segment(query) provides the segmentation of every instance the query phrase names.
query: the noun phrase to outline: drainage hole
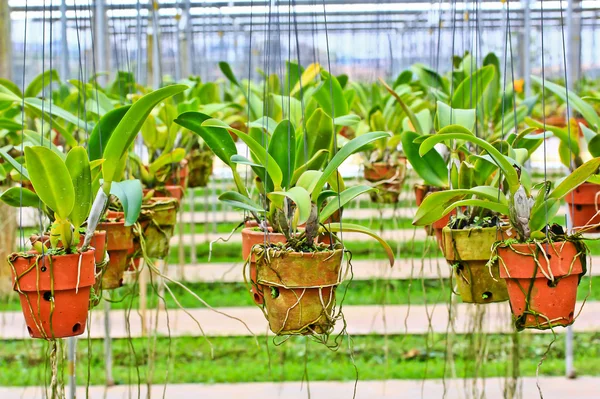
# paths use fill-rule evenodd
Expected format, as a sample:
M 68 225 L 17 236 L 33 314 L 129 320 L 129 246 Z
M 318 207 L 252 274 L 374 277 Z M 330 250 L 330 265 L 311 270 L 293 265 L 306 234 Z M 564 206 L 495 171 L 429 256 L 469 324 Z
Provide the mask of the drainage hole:
M 50 291 L 46 291 L 45 293 L 44 291 L 43 298 L 44 300 L 49 301 L 51 300 L 52 296 Z
M 43 272 L 45 272 L 47 270 L 46 266 L 43 266 L 39 269 Z
M 575 205 L 575 209 L 578 211 L 581 211 L 582 209 L 582 205 Z
M 271 295 L 274 299 L 279 297 L 279 289 L 276 287 L 271 287 Z
M 72 332 L 75 333 L 79 332 L 81 328 L 81 324 L 79 323 L 75 323 L 77 324 L 74 324 L 72 328 Z
M 482 299 L 487 300 L 491 300 L 492 298 L 492 292 L 488 291 L 487 291 L 482 294 Z
M 554 282 L 550 280 L 547 280 L 547 283 L 548 287 L 549 287 L 553 288 L 557 286 L 558 282 L 558 280 L 555 280 Z

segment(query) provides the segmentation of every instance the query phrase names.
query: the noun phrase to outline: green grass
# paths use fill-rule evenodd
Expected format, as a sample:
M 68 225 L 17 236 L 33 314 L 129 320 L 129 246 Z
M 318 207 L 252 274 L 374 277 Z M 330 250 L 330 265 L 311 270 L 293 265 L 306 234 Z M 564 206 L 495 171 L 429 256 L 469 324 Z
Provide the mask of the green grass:
M 156 351 L 153 357 L 153 384 L 165 383 L 168 374 L 168 383 L 212 383 L 301 381 L 306 367 L 310 381 L 323 380 L 355 381 L 356 375 L 355 366 L 361 380 L 442 378 L 450 377 L 447 356 L 448 342 L 445 335 L 435 334 L 430 336 L 413 335 L 401 336 L 358 336 L 351 338 L 355 365 L 351 359 L 347 340 L 343 339 L 338 351 L 330 351 L 318 344 L 296 336 L 278 347 L 269 341 L 268 348 L 264 338 L 259 338 L 258 343 L 251 337 L 210 338 L 215 353 L 212 358 L 210 345 L 202 338 L 159 338 L 156 343 Z M 507 335 L 452 335 L 453 360 L 457 377 L 507 376 L 512 338 Z M 40 340 L 4 341 L 0 357 L 0 386 L 39 385 L 49 381 L 47 363 L 48 343 Z M 148 375 L 149 339 L 115 339 L 113 343 L 113 375 L 118 384 L 145 384 Z M 88 379 L 91 384 L 104 384 L 103 341 L 82 338 L 78 346 L 77 375 L 78 385 L 83 386 Z M 575 349 L 575 366 L 579 375 L 600 375 L 600 333 L 582 333 L 577 335 Z M 520 333 L 520 346 L 517 352 L 520 360 L 520 373 L 524 376 L 533 376 L 539 361 L 552 340 L 552 335 Z M 541 375 L 551 376 L 564 375 L 564 340 L 559 337 L 553 345 L 541 368 Z M 475 351 L 477 338 L 487 343 L 487 352 L 478 369 Z M 64 361 L 63 370 L 68 368 Z

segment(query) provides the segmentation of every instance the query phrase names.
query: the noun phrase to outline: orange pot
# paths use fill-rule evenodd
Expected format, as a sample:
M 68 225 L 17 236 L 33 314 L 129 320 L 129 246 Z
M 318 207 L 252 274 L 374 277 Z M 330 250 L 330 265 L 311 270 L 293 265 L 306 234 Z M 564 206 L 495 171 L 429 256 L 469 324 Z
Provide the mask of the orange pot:
M 398 200 L 400 192 L 406 176 L 406 158 L 398 158 L 398 164 L 391 164 L 383 162 L 377 162 L 365 167 L 364 172 L 364 177 L 368 182 L 377 183 L 377 187 L 379 191 L 375 193 L 371 193 L 371 199 L 373 202 L 388 203 L 396 203 Z M 384 183 L 383 180 L 391 180 Z
M 100 230 L 94 231 L 94 234 L 90 243 L 90 247 L 95 250 L 95 263 L 98 264 L 103 262 L 106 248 L 106 231 Z M 37 236 L 39 235 L 32 235 L 29 239 L 32 245 L 36 242 L 41 240 L 46 247 L 50 248 L 50 235 Z M 79 238 L 79 243 L 76 245 L 79 250 L 83 244 L 85 239 L 85 235 L 81 234 Z M 59 239 L 57 246 L 62 247 L 62 243 Z
M 13 266 L 13 287 L 19 294 L 22 309 L 30 336 L 34 338 L 60 338 L 81 335 L 85 330 L 87 320 L 90 297 L 90 289 L 95 283 L 95 274 L 94 251 L 91 249 L 81 254 L 57 255 L 40 255 L 34 252 L 30 252 L 26 254 L 12 254 L 9 259 Z
M 257 278 L 256 260 L 254 254 L 252 254 L 252 249 L 255 245 L 267 243 L 285 243 L 286 241 L 285 235 L 278 233 L 272 233 L 272 229 L 268 228 L 271 232 L 267 235 L 262 231 L 247 227 L 247 228 L 242 229 L 242 258 L 245 262 L 251 255 L 249 264 L 250 270 L 250 276 L 252 287 L 253 299 L 257 305 L 262 305 L 264 302 L 264 298 L 262 294 L 262 288 L 258 287 Z
M 557 326 L 566 326 L 573 323 L 574 318 L 577 289 L 580 277 L 584 272 L 582 261 L 583 256 L 572 242 L 558 242 L 551 244 L 544 244 L 543 247 L 550 262 L 545 259 L 538 246 L 534 244 L 512 244 L 512 249 L 507 246 L 498 247 L 497 253 L 500 258 L 499 270 L 501 278 L 506 279 L 507 288 L 516 328 L 520 330 L 525 328 L 546 329 Z M 554 283 L 545 277 L 540 268 L 549 276 L 549 269 L 554 277 Z M 536 252 L 539 265 L 533 260 Z
M 143 191 L 144 196 L 147 195 L 150 191 L 154 191 L 152 198 L 166 198 L 171 197 L 176 198 L 180 203 L 184 195 L 184 188 L 179 185 L 165 185 L 163 188 L 145 189 Z
M 425 231 L 430 235 L 435 235 L 442 251 L 443 251 L 443 236 L 442 232 L 443 228 L 447 226 L 451 216 L 456 215 L 456 210 L 453 210 L 452 212 L 445 216 L 440 219 L 429 226 L 425 226 Z M 416 205 L 420 206 L 424 199 L 429 193 L 441 191 L 442 188 L 432 186 L 424 185 L 415 185 L 414 188 L 415 191 Z
M 110 259 L 108 264 L 102 276 L 102 289 L 114 289 L 123 286 L 123 274 L 127 267 L 130 255 L 129 253 L 133 247 L 133 232 L 131 226 L 125 226 L 124 216 L 122 212 L 111 212 L 107 215 L 108 221 L 99 223 L 98 227 L 107 232 L 107 247 Z
M 173 172 L 172 170 L 171 177 L 167 180 L 167 184 L 170 185 L 186 187 L 189 173 L 188 161 L 185 158 Z
M 587 226 L 598 225 L 589 229 L 590 232 L 600 232 L 600 184 L 584 183 L 578 187 L 565 197 L 573 225 L 573 227 L 579 227 L 579 228 Z

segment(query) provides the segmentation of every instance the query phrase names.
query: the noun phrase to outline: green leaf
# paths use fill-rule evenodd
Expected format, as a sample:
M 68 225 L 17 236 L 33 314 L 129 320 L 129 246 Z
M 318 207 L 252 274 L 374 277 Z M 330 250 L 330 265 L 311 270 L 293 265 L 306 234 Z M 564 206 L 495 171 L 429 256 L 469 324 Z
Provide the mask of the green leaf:
M 414 129 L 414 131 L 420 134 L 426 134 L 427 132 L 423 130 L 419 120 L 413 110 L 404 102 L 399 94 L 386 84 L 384 80 L 380 78 L 379 80 L 384 87 L 395 99 L 398 102 L 402 109 L 409 119 Z
M 234 207 L 252 212 L 263 213 L 266 211 L 260 207 L 262 206 L 257 204 L 249 198 L 237 192 L 231 191 L 227 191 L 219 196 L 219 200 Z
M 18 162 L 6 151 L 5 146 L 4 148 L 0 148 L 0 156 L 6 160 L 14 169 L 22 175 L 25 179 L 30 180 L 29 174 L 27 170 L 26 166 Z
M 72 224 L 77 228 L 83 225 L 89 214 L 92 204 L 91 170 L 86 150 L 82 147 L 78 146 L 72 148 L 66 156 L 65 164 L 70 174 L 74 190 L 74 205 L 69 217 Z
M 321 150 L 325 150 L 329 151 L 332 147 L 334 134 L 333 129 L 333 124 L 332 120 L 322 109 L 318 108 L 313 113 L 308 119 L 305 125 L 305 130 L 302 130 L 302 134 L 299 133 L 297 137 L 296 152 L 295 158 L 296 162 L 295 168 L 297 169 L 308 162 L 315 154 Z M 321 157 L 321 162 L 314 165 L 314 169 L 319 169 L 325 160 L 325 157 Z
M 68 218 L 73 208 L 75 199 L 75 193 L 70 173 L 62 159 L 49 149 L 45 147 L 37 146 L 25 147 L 25 158 L 31 182 L 37 194 L 42 202 L 56 213 L 59 218 L 65 220 Z
M 277 126 L 271 138 L 268 149 L 268 152 L 278 164 L 282 172 L 282 180 L 281 185 L 284 189 L 290 187 L 290 182 L 295 168 L 296 140 L 294 127 L 289 120 L 282 120 Z
M 407 131 L 401 134 L 402 148 L 404 153 L 412 166 L 414 171 L 424 180 L 425 184 L 440 187 L 448 187 L 448 171 L 446 163 L 442 156 L 436 151 L 430 151 L 423 155 L 419 155 L 419 145 L 413 141 L 420 136 L 416 133 Z
M 23 97 L 23 95 L 18 85 L 8 79 L 0 78 L 0 93 L 5 92 L 10 92 L 14 94 L 19 98 L 15 101 L 17 101 Z
M 314 167 L 315 164 L 320 164 L 319 159 L 329 152 L 326 150 L 319 150 L 313 156 L 310 160 L 300 167 L 295 170 L 290 184 L 292 186 L 296 185 L 300 177 L 308 170 L 313 170 L 308 168 Z
M 348 114 L 350 115 L 339 116 L 341 117 L 336 117 L 334 120 L 334 124 L 337 126 L 353 126 L 359 123 L 361 119 L 358 115 Z
M 486 141 L 472 135 L 461 133 L 448 133 L 444 134 L 437 134 L 425 140 L 421 145 L 418 152 L 422 155 L 427 154 L 435 145 L 446 140 L 455 139 L 471 142 L 487 151 L 502 170 L 509 185 L 510 192 L 514 194 L 519 186 L 519 178 L 517 173 L 513 166 L 507 158 Z
M 411 70 L 416 74 L 420 83 L 426 87 L 429 87 L 443 92 L 447 92 L 446 86 L 441 76 L 434 71 L 428 68 L 422 64 L 415 64 L 411 66 Z
M 312 197 L 313 201 L 316 201 L 324 185 L 328 180 L 329 178 L 349 156 L 359 151 L 372 142 L 384 138 L 388 138 L 392 136 L 386 132 L 370 132 L 357 137 L 348 142 L 338 151 L 327 165 L 323 171 L 323 174 L 316 184 L 315 189 L 312 193 Z
M 544 130 L 551 132 L 555 136 L 560 139 L 571 152 L 574 156 L 578 156 L 580 153 L 580 149 L 577 136 L 579 132 L 571 132 L 571 138 L 569 138 L 568 129 L 566 128 L 562 128 L 546 124 L 546 125 L 540 122 L 526 116 L 525 121 L 529 126 Z
M 153 162 L 149 165 L 148 169 L 151 174 L 155 174 L 160 171 L 164 167 L 173 163 L 177 164 L 181 162 L 185 158 L 186 152 L 184 148 L 177 148 L 170 152 L 165 153 L 160 156 Z
M 110 194 L 115 195 L 119 200 L 123 206 L 125 221 L 125 226 L 129 226 L 134 225 L 137 221 L 141 210 L 143 195 L 142 185 L 140 180 L 135 179 L 133 180 L 126 180 L 118 182 L 112 182 Z
M 261 164 L 265 165 L 268 175 L 272 178 L 275 189 L 279 190 L 283 179 L 283 175 L 281 170 L 274 158 L 257 142 L 254 139 L 244 132 L 233 128 L 221 121 L 216 119 L 210 119 L 201 124 L 203 126 L 224 129 L 233 132 L 243 141 L 247 144 L 250 150 Z
M 29 130 L 25 130 L 23 133 L 26 138 L 30 141 L 32 145 L 41 145 L 49 148 L 62 159 L 65 160 L 67 156 L 47 138 L 43 139 L 41 135 L 34 131 Z
M 221 71 L 230 82 L 237 86 L 241 89 L 244 90 L 243 88 L 235 76 L 230 66 L 227 62 L 222 61 L 218 64 Z
M 108 112 L 100 118 L 99 122 L 95 126 L 88 140 L 88 152 L 90 161 L 98 160 L 103 158 L 104 149 L 105 149 L 110 138 L 115 129 L 131 107 L 131 105 L 127 105 L 112 110 Z
M 539 85 L 550 91 L 560 98 L 562 101 L 566 102 L 568 97 L 570 106 L 582 115 L 590 125 L 591 127 L 600 128 L 600 117 L 591 105 L 587 103 L 574 93 L 559 85 L 532 75 L 531 80 Z
M 319 217 L 319 223 L 325 223 L 333 214 L 360 195 L 377 190 L 371 186 L 361 185 L 358 186 L 354 186 L 347 189 L 340 193 L 338 198 L 334 198 L 330 201 L 327 204 L 320 212 Z M 337 194 L 333 193 L 337 197 Z
M 496 202 L 482 200 L 476 199 L 467 199 L 463 200 L 460 200 L 453 203 L 447 208 L 444 210 L 443 215 L 444 216 L 450 213 L 454 208 L 465 206 L 483 208 L 488 209 L 497 213 L 508 216 L 509 214 L 509 209 L 507 205 Z
M 12 187 L 0 194 L 0 200 L 10 206 L 17 207 L 31 207 L 38 208 L 40 204 L 40 200 L 38 195 L 27 189 L 20 187 Z
M 328 224 L 326 229 L 322 228 L 321 227 L 320 232 L 330 231 L 335 233 L 338 232 L 355 232 L 365 234 L 374 238 L 381 244 L 386 253 L 391 266 L 393 266 L 395 259 L 393 251 L 387 242 L 382 238 L 375 232 L 363 226 L 355 224 L 347 223 L 332 223 Z
M 540 206 L 534 206 L 531 211 L 529 223 L 529 226 L 532 232 L 542 230 L 546 225 L 551 223 L 560 208 L 560 200 L 550 199 L 542 202 L 544 203 Z
M 283 196 L 288 198 L 293 201 L 296 205 L 297 209 L 299 213 L 298 225 L 305 224 L 310 216 L 311 210 L 311 199 L 309 194 L 305 188 L 299 187 L 294 187 L 286 191 L 276 191 L 268 194 L 269 197 L 276 196 Z
M 593 157 L 600 157 L 600 135 L 597 135 L 589 141 L 588 146 L 588 150 Z
M 56 70 L 52 69 L 53 70 L 48 70 L 34 78 L 27 87 L 25 91 L 24 97 L 34 97 L 38 95 L 42 91 L 44 87 L 50 85 L 51 82 L 57 83 L 61 81 Z
M 276 121 L 269 117 L 262 117 L 257 120 L 249 123 L 248 126 L 252 128 L 256 128 L 263 129 L 271 135 L 273 134 L 278 124 Z
M 463 80 L 459 86 L 456 89 L 452 97 L 451 107 L 455 109 L 471 109 L 476 108 L 484 92 L 493 80 L 495 72 L 494 70 L 494 66 L 490 65 L 481 68 Z
M 595 158 L 585 163 L 569 174 L 569 176 L 560 182 L 549 194 L 547 198 L 559 200 L 565 196 L 587 180 L 591 176 L 597 173 L 600 166 L 600 158 Z
M 188 88 L 188 86 L 182 85 L 172 85 L 161 88 L 145 95 L 135 102 L 125 114 L 114 130 L 106 146 L 104 153 L 104 157 L 106 161 L 102 168 L 105 185 L 106 184 L 105 190 L 109 189 L 112 181 L 120 177 L 116 175 L 119 162 L 126 153 L 139 131 L 142 125 L 154 107 L 165 99 L 181 92 Z
M 18 123 L 13 120 L 8 118 L 0 117 L 0 129 L 5 129 L 9 131 L 13 131 L 13 132 L 22 130 L 22 124 Z
M 451 125 L 460 125 L 469 130 L 473 132 L 476 119 L 476 113 L 475 109 L 455 109 L 439 101 L 437 103 L 437 116 L 438 130 Z
M 37 98 L 31 97 L 27 97 L 24 101 L 25 105 L 31 107 L 44 113 L 49 114 L 62 119 L 78 127 L 87 131 L 91 131 L 93 128 L 93 126 L 87 123 L 71 113 L 56 105 L 52 103 L 48 100 L 44 100 Z
M 334 119 L 339 115 L 340 116 L 348 114 L 348 105 L 344 96 L 343 91 L 338 81 L 335 77 L 324 71 L 322 71 L 323 81 L 313 95 L 323 110 Z
M 313 170 L 308 170 L 303 173 L 298 179 L 295 185 L 301 187 L 305 188 L 308 193 L 312 193 L 315 187 L 317 182 L 323 173 L 321 171 Z

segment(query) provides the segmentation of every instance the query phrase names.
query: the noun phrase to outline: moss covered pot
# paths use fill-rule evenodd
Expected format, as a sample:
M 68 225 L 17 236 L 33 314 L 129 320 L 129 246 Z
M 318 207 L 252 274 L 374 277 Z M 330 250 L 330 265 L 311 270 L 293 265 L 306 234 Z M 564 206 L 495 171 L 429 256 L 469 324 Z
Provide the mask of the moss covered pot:
M 495 242 L 502 239 L 503 235 L 497 227 L 462 229 L 452 229 L 446 227 L 442 230 L 443 240 L 444 256 L 452 267 L 453 278 L 463 302 L 468 303 L 482 303 L 501 302 L 508 300 L 508 294 L 505 280 L 500 278 L 498 260 L 488 263 L 492 254 L 492 248 Z
M 394 203 L 398 202 L 399 195 L 406 177 L 407 163 L 406 158 L 399 158 L 397 163 L 392 163 L 378 162 L 365 165 L 364 172 L 364 178 L 373 184 L 379 191 L 371 193 L 371 201 L 379 203 Z
M 168 255 L 171 240 L 177 220 L 177 212 L 179 208 L 179 202 L 176 198 L 170 197 L 154 197 L 144 201 L 138 221 L 139 230 L 133 232 L 137 235 L 136 239 L 138 248 L 134 254 L 134 258 L 146 256 L 153 259 L 165 259 Z

